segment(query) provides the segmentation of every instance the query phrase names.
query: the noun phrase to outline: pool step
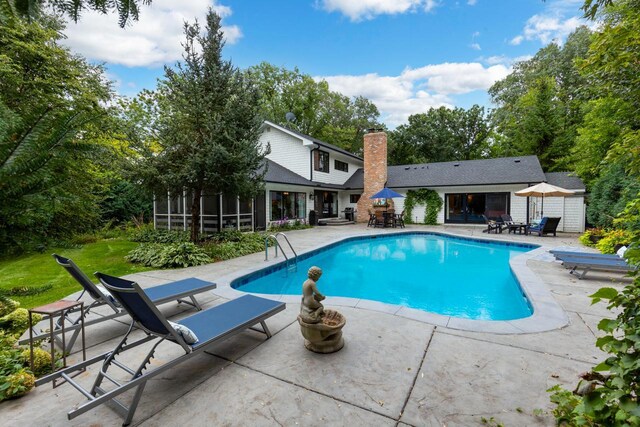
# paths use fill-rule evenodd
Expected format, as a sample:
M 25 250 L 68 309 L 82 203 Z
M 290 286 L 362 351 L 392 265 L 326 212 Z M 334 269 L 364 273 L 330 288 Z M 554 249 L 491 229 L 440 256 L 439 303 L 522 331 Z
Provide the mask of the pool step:
M 326 226 L 324 225 L 333 226 L 341 226 L 355 224 L 355 222 L 340 218 L 325 218 L 327 219 L 322 219 L 318 220 L 318 225 L 321 226 Z

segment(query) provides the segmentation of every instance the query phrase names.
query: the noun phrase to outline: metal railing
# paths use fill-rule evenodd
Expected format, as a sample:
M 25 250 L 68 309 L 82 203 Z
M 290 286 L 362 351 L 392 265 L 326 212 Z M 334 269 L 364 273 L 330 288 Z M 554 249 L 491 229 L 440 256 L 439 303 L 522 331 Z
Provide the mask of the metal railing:
M 274 259 L 278 257 L 278 248 L 279 248 L 286 260 L 287 271 L 292 269 L 297 269 L 297 254 L 290 242 L 287 236 L 282 232 L 277 232 L 279 233 L 268 235 L 265 239 L 265 261 L 268 261 L 268 243 L 271 238 L 275 243 L 275 255 Z M 283 236 L 288 246 L 293 254 L 292 258 L 289 257 L 284 250 L 278 239 L 278 236 Z M 290 263 L 293 262 L 293 264 Z

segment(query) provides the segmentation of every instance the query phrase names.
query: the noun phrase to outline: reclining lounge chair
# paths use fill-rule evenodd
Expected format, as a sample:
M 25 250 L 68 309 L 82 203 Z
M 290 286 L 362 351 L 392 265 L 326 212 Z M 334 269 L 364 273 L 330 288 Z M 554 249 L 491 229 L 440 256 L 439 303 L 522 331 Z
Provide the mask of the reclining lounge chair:
M 610 271 L 626 273 L 635 270 L 636 268 L 630 265 L 623 259 L 597 259 L 585 257 L 566 257 L 562 260 L 564 267 L 570 269 L 569 273 L 575 275 L 579 279 L 583 279 L 589 271 L 595 270 L 604 271 Z M 582 268 L 582 273 L 577 270 Z
M 554 237 L 556 236 L 556 231 L 561 217 L 543 217 L 538 225 L 529 225 L 528 229 L 530 234 L 536 233 L 540 236 L 547 234 L 553 233 Z
M 112 294 L 133 319 L 129 330 L 112 351 L 103 354 L 51 374 L 36 381 L 37 386 L 61 378 L 68 382 L 88 399 L 86 403 L 79 405 L 67 413 L 70 420 L 104 403 L 110 402 L 124 419 L 123 425 L 127 425 L 131 422 L 145 387 L 147 381 L 170 369 L 179 369 L 178 365 L 206 350 L 212 344 L 230 337 L 247 329 L 252 329 L 265 334 L 270 339 L 271 334 L 265 323 L 266 319 L 285 309 L 285 303 L 249 295 L 245 295 L 239 298 L 194 314 L 175 323 L 167 320 L 137 283 L 100 273 L 95 273 L 100 281 Z M 116 359 L 129 349 L 148 342 L 155 342 L 150 350 L 134 368 L 128 367 Z M 165 341 L 181 346 L 185 353 L 161 365 L 156 362 L 151 363 L 158 345 Z M 102 362 L 97 376 L 90 389 L 84 388 L 71 377 L 72 373 L 98 362 Z M 111 367 L 120 368 L 130 376 L 129 381 L 118 382 L 107 372 Z M 136 389 L 129 407 L 119 400 L 117 396 L 131 389 Z M 147 335 L 135 342 L 127 342 L 135 326 L 143 330 Z M 102 384 L 105 379 L 116 387 L 108 391 Z M 253 329 L 259 322 L 262 329 Z
M 92 309 L 103 306 L 108 306 L 113 312 L 105 316 L 101 316 L 85 322 L 85 327 L 107 320 L 115 318 L 126 314 L 126 312 L 112 296 L 99 287 L 71 260 L 53 253 L 54 259 L 69 272 L 74 279 L 82 285 L 83 291 L 77 299 L 79 301 L 86 292 L 94 301 L 85 305 L 81 313 L 72 311 L 68 313 L 65 318 L 68 323 L 65 327 L 66 332 L 74 331 L 67 342 L 66 349 L 71 350 L 80 332 L 80 322 L 82 317 L 86 318 Z M 216 284 L 195 278 L 189 278 L 145 289 L 146 296 L 156 305 L 161 304 L 175 300 L 179 303 L 184 303 L 192 306 L 199 310 L 203 310 L 194 295 L 216 288 Z M 34 331 L 34 340 L 49 337 L 49 334 L 39 334 Z M 60 320 L 55 326 L 57 333 L 53 334 L 57 339 L 61 329 Z M 27 343 L 28 338 L 19 343 Z M 184 300 L 187 296 L 191 301 Z
M 501 233 L 503 229 L 501 223 L 494 220 L 490 220 L 486 215 L 482 215 L 482 216 L 484 220 L 487 225 L 487 228 L 482 232 L 490 233 L 495 232 L 497 235 L 497 233 Z
M 553 250 L 548 251 L 555 256 L 555 258 L 559 260 L 563 260 L 567 258 L 585 258 L 592 259 L 611 260 L 615 260 L 620 261 L 625 259 L 615 254 L 606 254 L 587 252 L 571 251 Z

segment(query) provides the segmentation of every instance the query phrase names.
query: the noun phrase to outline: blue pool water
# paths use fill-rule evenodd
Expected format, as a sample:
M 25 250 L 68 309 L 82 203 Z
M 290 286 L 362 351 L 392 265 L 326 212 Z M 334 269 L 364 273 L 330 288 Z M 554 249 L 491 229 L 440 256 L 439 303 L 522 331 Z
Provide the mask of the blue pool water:
M 286 294 L 301 295 L 301 288 L 309 268 L 316 265 L 324 271 L 318 283 L 319 291 L 325 295 L 365 299 L 400 305 L 440 314 L 473 319 L 494 320 L 508 320 L 527 317 L 532 314 L 532 309 L 509 267 L 509 258 L 535 248 L 535 246 L 488 242 L 426 233 L 414 233 L 349 239 L 299 257 L 297 272 L 287 272 L 283 265 L 273 266 L 234 280 L 230 286 L 245 292 L 269 294 Z

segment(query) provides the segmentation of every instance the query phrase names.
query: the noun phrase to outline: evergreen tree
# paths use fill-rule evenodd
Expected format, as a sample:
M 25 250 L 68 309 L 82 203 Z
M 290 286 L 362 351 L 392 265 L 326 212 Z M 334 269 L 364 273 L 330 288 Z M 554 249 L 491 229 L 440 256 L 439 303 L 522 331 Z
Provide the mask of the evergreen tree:
M 174 69 L 165 66 L 165 79 L 159 83 L 157 128 L 160 151 L 147 159 L 145 176 L 147 183 L 158 191 L 169 191 L 180 196 L 185 189 L 192 195 L 191 212 L 191 240 L 197 242 L 200 222 L 200 199 L 205 189 L 214 193 L 234 194 L 241 196 L 254 196 L 261 186 L 265 171 L 258 172 L 268 152 L 262 149 L 258 140 L 262 123 L 259 114 L 258 92 L 230 62 L 222 59 L 223 35 L 220 26 L 220 17 L 210 10 L 206 18 L 206 26 L 203 36 L 198 22 L 192 25 L 185 23 L 184 63 L 178 63 Z

